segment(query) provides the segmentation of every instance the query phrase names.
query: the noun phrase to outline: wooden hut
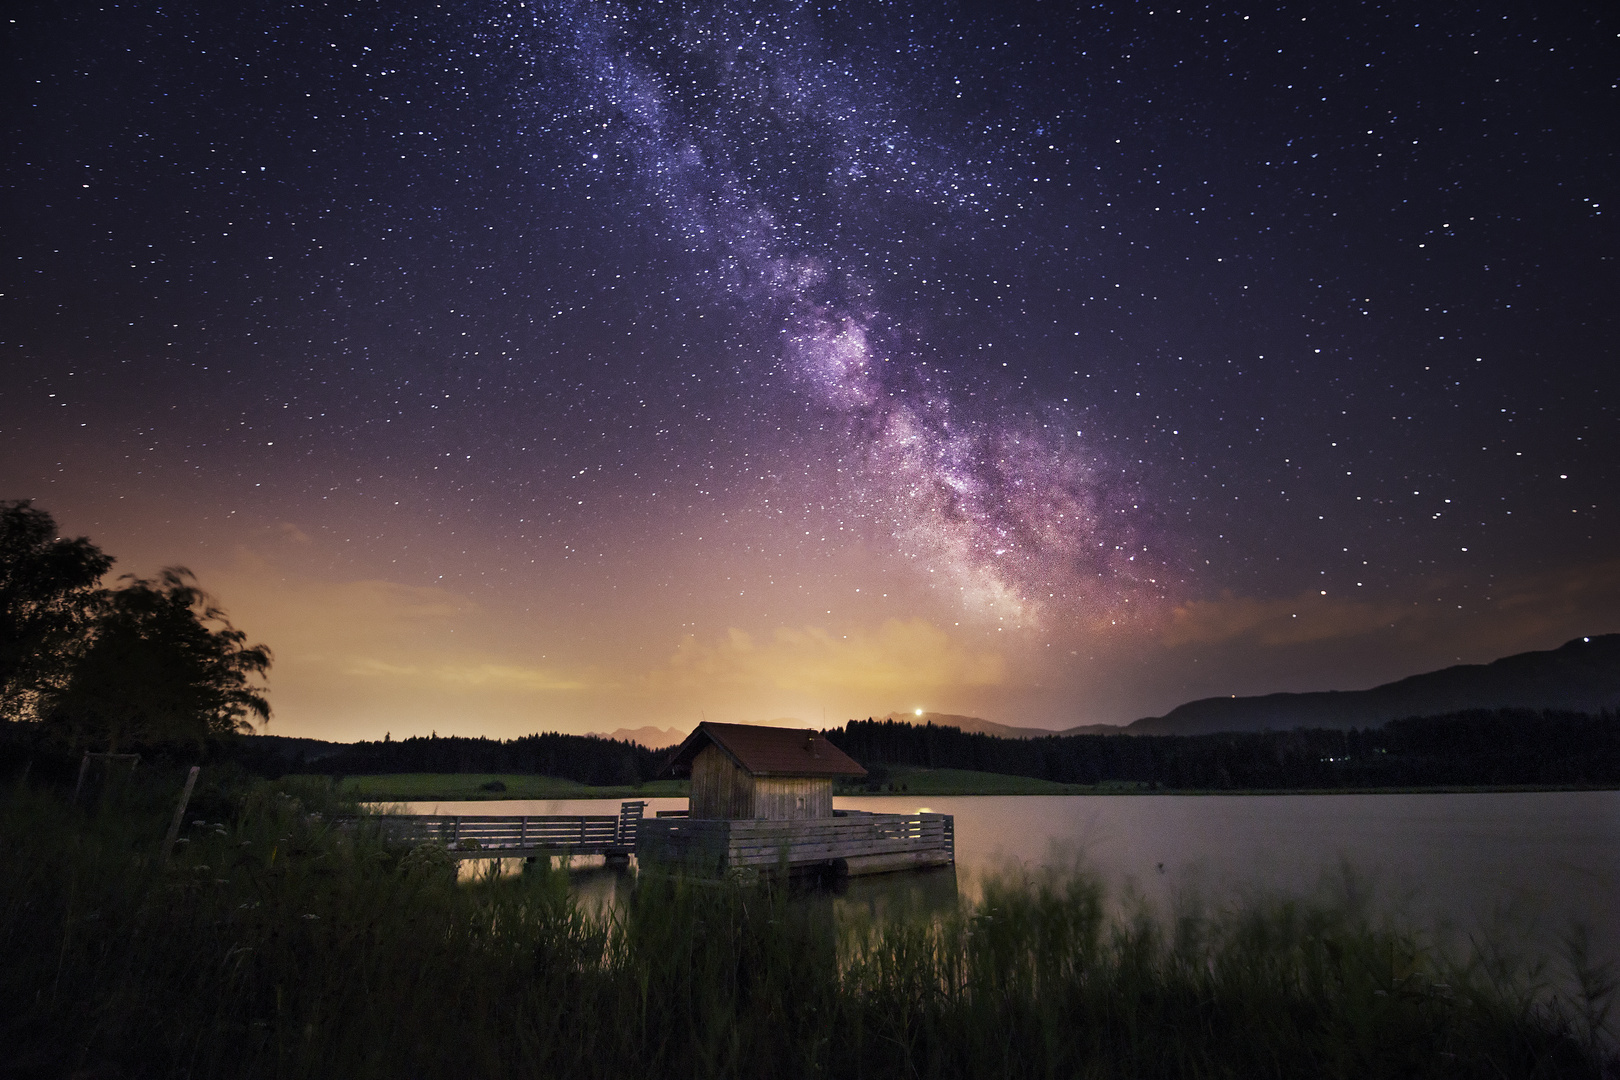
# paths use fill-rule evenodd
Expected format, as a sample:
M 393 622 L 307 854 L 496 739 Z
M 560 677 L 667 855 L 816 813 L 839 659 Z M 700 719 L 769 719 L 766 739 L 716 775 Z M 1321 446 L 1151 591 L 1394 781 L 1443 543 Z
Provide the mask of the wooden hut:
M 954 818 L 921 810 L 914 814 L 881 814 L 835 811 L 832 805 L 832 782 L 839 777 L 864 777 L 865 769 L 814 731 L 704 722 L 675 750 L 660 776 L 692 778 L 688 812 L 678 817 L 662 813 L 653 821 L 642 820 L 637 836 L 637 857 L 645 865 L 674 865 L 701 872 L 787 872 L 842 876 L 954 863 Z
M 681 744 L 661 774 L 665 777 L 691 777 L 689 818 L 728 819 L 798 820 L 833 817 L 832 786 L 833 779 L 865 777 L 864 768 L 815 731 L 704 722 Z

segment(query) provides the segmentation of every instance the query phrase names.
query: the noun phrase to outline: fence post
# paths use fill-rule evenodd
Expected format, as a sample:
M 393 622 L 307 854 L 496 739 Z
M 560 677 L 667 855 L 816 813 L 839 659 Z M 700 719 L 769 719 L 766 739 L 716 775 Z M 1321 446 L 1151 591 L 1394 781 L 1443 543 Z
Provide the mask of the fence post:
M 76 804 L 83 786 L 90 761 L 90 752 L 86 751 L 83 756 L 72 801 Z
M 164 849 L 164 859 L 168 860 L 172 854 L 187 806 L 200 770 L 200 766 L 192 766 L 190 770 L 165 840 Z

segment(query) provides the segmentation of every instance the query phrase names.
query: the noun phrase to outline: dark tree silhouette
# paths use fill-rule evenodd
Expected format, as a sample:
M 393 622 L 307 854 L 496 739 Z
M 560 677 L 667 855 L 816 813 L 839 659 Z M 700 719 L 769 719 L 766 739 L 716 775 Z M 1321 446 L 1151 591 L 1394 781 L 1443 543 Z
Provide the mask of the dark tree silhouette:
M 69 539 L 58 537 L 52 515 L 33 507 L 30 500 L 0 500 L 0 720 L 37 720 L 42 699 L 62 690 L 67 672 L 90 639 L 93 624 L 107 595 L 97 584 L 115 561 L 84 537 Z
M 1502 785 L 1611 785 L 1620 780 L 1620 714 L 1608 709 L 1591 714 L 1558 710 L 1494 709 L 1392 720 L 1381 728 L 1355 730 L 1319 729 L 1191 735 L 1057 735 L 1028 739 L 1004 739 L 954 728 L 889 721 L 853 721 L 823 734 L 869 769 L 896 766 L 968 769 L 1074 783 L 1124 781 L 1184 790 L 1312 789 Z M 869 777 L 874 789 L 883 782 Z
M 43 712 L 76 746 L 102 742 L 114 752 L 122 741 L 143 744 L 203 743 L 209 737 L 253 730 L 250 717 L 268 720 L 271 708 L 253 678 L 267 672 L 272 656 L 265 645 L 249 645 L 185 568 L 170 567 L 153 580 L 126 577 L 124 586 L 107 595 L 90 641 L 71 670 L 64 687 L 50 697 Z

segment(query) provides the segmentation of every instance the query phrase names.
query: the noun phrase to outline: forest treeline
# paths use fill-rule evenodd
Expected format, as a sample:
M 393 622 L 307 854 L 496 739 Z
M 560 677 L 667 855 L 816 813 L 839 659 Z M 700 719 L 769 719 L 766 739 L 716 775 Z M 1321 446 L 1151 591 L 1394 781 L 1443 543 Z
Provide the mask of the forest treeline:
M 288 740 L 289 746 L 278 749 L 259 738 L 241 739 L 231 753 L 249 769 L 264 775 L 305 772 L 333 775 L 366 775 L 416 773 L 494 773 L 539 775 L 562 778 L 589 785 L 632 785 L 654 778 L 668 752 L 651 750 L 634 743 L 589 736 L 543 733 L 506 740 L 452 736 L 411 737 L 401 740 L 367 741 L 350 744 L 317 743 L 312 740 Z
M 270 779 L 299 774 L 321 774 L 335 777 L 411 773 L 479 773 L 539 775 L 562 778 L 589 785 L 634 785 L 655 777 L 668 751 L 653 751 L 636 744 L 590 736 L 544 733 L 507 740 L 434 736 L 343 744 L 314 739 L 258 735 L 219 735 L 198 744 L 127 743 L 125 748 L 155 760 L 216 764 L 234 763 L 248 773 Z M 27 770 L 38 780 L 71 782 L 80 763 L 79 750 L 71 749 L 43 725 L 31 723 L 0 723 L 0 780 Z
M 1396 720 L 1380 728 L 1353 731 L 1305 730 L 1187 736 L 1080 735 L 1011 740 L 942 726 L 867 720 L 824 731 L 826 737 L 870 769 L 869 789 L 880 790 L 894 766 L 965 769 L 1078 784 L 1135 783 L 1162 790 L 1301 790 L 1512 785 L 1599 786 L 1620 784 L 1620 714 L 1503 709 Z M 590 785 L 631 785 L 654 778 L 672 752 L 593 736 L 546 733 L 505 740 L 435 736 L 345 744 L 270 736 L 226 736 L 209 741 L 206 761 L 233 761 L 251 773 L 272 778 L 299 773 L 345 776 L 408 773 L 542 774 Z M 30 760 L 37 778 L 56 772 L 69 779 L 78 763 L 36 725 L 0 723 L 0 755 L 11 760 L 14 772 Z
M 1501 709 L 1402 719 L 1364 730 L 1301 730 L 1181 736 L 1077 735 L 1012 740 L 946 727 L 891 721 L 854 721 L 825 733 L 829 740 L 878 775 L 888 766 L 968 769 L 1071 783 L 1135 782 L 1161 788 L 1192 790 L 1365 788 L 1372 787 L 1529 785 L 1606 785 L 1620 783 L 1620 714 Z
M 870 770 L 877 785 L 891 766 L 967 769 L 1079 784 L 1134 782 L 1162 788 L 1207 790 L 1509 785 L 1595 785 L 1620 783 L 1620 717 L 1615 712 L 1585 713 L 1505 709 L 1396 720 L 1381 728 L 1351 731 L 1305 730 L 1189 736 L 1075 735 L 1012 740 L 946 727 L 891 721 L 853 721 L 823 734 Z M 652 751 L 636 744 L 594 737 L 548 733 L 506 740 L 438 736 L 348 744 L 308 743 L 306 750 L 267 752 L 273 741 L 247 737 L 234 752 L 255 773 L 316 772 L 334 775 L 409 773 L 514 773 L 556 776 L 588 784 L 632 784 L 654 778 L 673 750 Z

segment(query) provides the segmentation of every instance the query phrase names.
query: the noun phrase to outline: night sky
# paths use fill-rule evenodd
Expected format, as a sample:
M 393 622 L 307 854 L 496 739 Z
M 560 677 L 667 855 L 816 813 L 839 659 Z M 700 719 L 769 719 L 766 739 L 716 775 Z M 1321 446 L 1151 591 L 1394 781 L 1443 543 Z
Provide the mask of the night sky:
M 335 738 L 592 730 L 792 717 L 816 724 L 920 708 L 1046 728 L 1137 719 L 1199 696 L 1358 687 L 1620 628 L 1620 386 L 1616 198 L 1620 21 L 1609 4 L 1023 5 L 934 3 L 39 4 L 7 15 L 0 249 L 0 498 L 30 498 L 139 573 L 188 564 L 249 636 L 274 648 L 272 732 Z

